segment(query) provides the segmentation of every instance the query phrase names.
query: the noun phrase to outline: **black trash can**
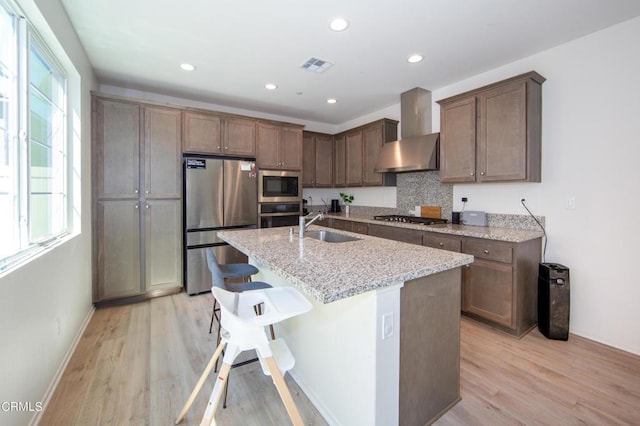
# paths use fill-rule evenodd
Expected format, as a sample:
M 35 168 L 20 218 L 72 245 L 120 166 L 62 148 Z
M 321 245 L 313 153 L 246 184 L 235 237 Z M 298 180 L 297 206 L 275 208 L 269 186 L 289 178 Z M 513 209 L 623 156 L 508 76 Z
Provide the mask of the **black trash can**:
M 560 340 L 568 340 L 569 330 L 570 296 L 569 268 L 563 265 L 554 263 L 540 263 L 539 268 L 538 291 L 538 327 L 541 333 L 549 339 Z

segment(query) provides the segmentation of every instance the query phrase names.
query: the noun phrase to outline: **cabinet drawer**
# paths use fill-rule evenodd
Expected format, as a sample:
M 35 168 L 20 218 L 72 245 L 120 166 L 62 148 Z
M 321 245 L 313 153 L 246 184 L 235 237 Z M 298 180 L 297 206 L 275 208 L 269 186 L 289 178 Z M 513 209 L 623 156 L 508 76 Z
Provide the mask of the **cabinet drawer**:
M 512 246 L 506 243 L 492 242 L 483 240 L 465 239 L 464 244 L 464 252 L 478 258 L 483 259 L 512 264 Z
M 423 236 L 423 245 L 426 246 L 450 251 L 459 252 L 461 251 L 461 238 L 455 236 L 451 236 L 442 234 L 429 232 L 425 232 Z
M 368 225 L 365 223 L 354 222 L 353 225 L 353 232 L 363 234 L 368 234 Z
M 349 221 L 334 219 L 332 226 L 332 228 L 348 231 L 352 232 L 353 228 L 353 222 Z
M 378 225 L 371 224 L 369 227 L 369 235 L 393 240 L 413 244 L 422 245 L 422 231 L 420 231 L 392 226 Z

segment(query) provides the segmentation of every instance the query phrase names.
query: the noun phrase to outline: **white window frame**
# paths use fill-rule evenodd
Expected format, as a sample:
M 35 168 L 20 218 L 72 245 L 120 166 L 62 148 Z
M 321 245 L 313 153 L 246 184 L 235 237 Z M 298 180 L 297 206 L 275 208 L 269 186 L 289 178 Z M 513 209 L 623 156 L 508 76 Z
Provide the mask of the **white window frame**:
M 13 102 L 8 101 L 8 109 L 13 123 L 9 125 L 10 154 L 17 170 L 11 170 L 17 177 L 13 184 L 14 195 L 18 198 L 10 206 L 14 209 L 11 240 L 12 250 L 8 252 L 3 249 L 0 253 L 0 274 L 26 261 L 69 235 L 73 226 L 71 213 L 72 208 L 73 188 L 69 178 L 72 145 L 71 134 L 68 130 L 68 112 L 70 108 L 68 97 L 68 76 L 65 69 L 56 58 L 51 49 L 25 17 L 19 7 L 10 0 L 0 0 L 0 6 L 16 17 L 17 47 L 17 81 L 15 89 L 17 100 Z M 58 177 L 63 180 L 62 184 L 64 200 L 62 228 L 51 234 L 37 240 L 31 241 L 30 234 L 30 193 L 31 163 L 29 155 L 30 141 L 29 127 L 30 111 L 29 99 L 30 89 L 29 57 L 32 43 L 36 46 L 37 51 L 46 63 L 60 75 L 63 81 L 63 98 L 60 103 L 62 108 L 61 124 L 63 135 L 63 170 Z M 0 204 L 0 208 L 7 208 L 8 203 Z M 5 211 L 0 217 L 6 216 Z M 0 241 L 0 245 L 7 242 Z

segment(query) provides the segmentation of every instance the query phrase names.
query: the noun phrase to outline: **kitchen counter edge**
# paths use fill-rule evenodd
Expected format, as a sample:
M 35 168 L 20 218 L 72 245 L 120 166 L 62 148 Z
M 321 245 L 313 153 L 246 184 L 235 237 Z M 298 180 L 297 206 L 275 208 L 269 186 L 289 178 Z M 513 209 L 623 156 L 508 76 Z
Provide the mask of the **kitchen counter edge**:
M 419 247 L 409 244 L 338 230 L 332 232 L 354 236 L 360 239 L 369 240 L 369 244 L 380 246 L 379 257 L 373 260 L 374 267 L 380 267 L 381 276 L 377 276 L 372 269 L 353 270 L 349 264 L 349 258 L 353 255 L 360 256 L 364 253 L 353 253 L 349 249 L 329 264 L 316 264 L 307 269 L 308 258 L 299 263 L 294 254 L 278 244 L 295 241 L 294 247 L 298 247 L 297 226 L 292 237 L 285 234 L 287 228 L 270 228 L 247 230 L 227 230 L 218 232 L 219 237 L 255 261 L 267 267 L 275 273 L 323 304 L 329 303 L 367 292 L 391 286 L 414 279 L 467 265 L 473 262 L 473 256 L 465 254 L 425 247 Z M 384 266 L 389 257 L 384 253 L 403 251 L 423 250 L 426 257 L 419 265 L 415 265 L 409 260 L 394 259 L 394 262 L 408 262 L 402 272 L 387 274 L 389 268 Z M 308 238 L 305 250 L 329 244 Z M 330 251 L 340 248 L 347 249 L 348 245 L 332 244 L 323 248 L 333 247 Z M 277 253 L 278 248 L 283 249 L 286 253 Z M 328 275 L 333 279 L 327 280 Z
M 523 242 L 542 237 L 543 233 L 540 231 L 531 231 L 506 228 L 473 226 L 452 224 L 446 224 L 428 225 L 376 220 L 369 216 L 340 213 L 330 213 L 324 216 L 326 218 L 387 226 L 391 226 L 429 232 L 493 240 L 517 243 Z

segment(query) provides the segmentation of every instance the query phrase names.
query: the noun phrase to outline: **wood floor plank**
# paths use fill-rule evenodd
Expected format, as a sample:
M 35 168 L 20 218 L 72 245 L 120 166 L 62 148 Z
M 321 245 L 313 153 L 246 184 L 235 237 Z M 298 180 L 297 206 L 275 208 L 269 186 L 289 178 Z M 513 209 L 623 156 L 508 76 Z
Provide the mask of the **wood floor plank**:
M 122 361 L 119 377 L 118 391 L 123 397 L 119 402 L 116 414 L 116 424 L 138 425 L 147 422 L 150 404 L 149 395 L 150 386 L 149 371 L 147 365 L 150 349 L 150 334 L 149 329 L 150 313 L 149 304 L 139 304 L 132 306 L 131 319 L 128 330 L 126 344 L 123 350 Z
M 210 293 L 190 297 L 183 293 L 125 306 L 98 309 L 91 320 L 42 418 L 41 425 L 172 425 L 215 349 L 216 333 L 208 334 L 212 302 Z M 461 401 L 436 421 L 435 425 L 640 425 L 640 357 L 572 335 L 567 342 L 546 339 L 535 329 L 520 340 L 464 318 L 461 322 Z M 265 426 L 289 424 L 287 413 L 270 378 L 263 374 L 257 362 L 231 370 L 227 409 L 219 409 L 216 419 L 219 425 Z M 325 421 L 294 381 L 286 374 L 285 379 L 306 425 L 327 425 Z M 215 380 L 213 372 L 181 424 L 188 426 L 199 424 Z M 246 352 L 242 359 L 251 358 L 254 354 Z
M 600 425 L 619 424 L 640 425 L 640 376 L 638 372 L 640 357 L 630 354 L 575 336 L 570 336 L 569 341 L 556 341 L 547 339 L 535 330 L 519 340 L 467 319 L 461 319 L 461 390 L 462 400 L 434 424 L 441 426 L 457 424 L 523 424 L 527 425 L 586 424 Z

